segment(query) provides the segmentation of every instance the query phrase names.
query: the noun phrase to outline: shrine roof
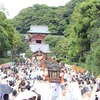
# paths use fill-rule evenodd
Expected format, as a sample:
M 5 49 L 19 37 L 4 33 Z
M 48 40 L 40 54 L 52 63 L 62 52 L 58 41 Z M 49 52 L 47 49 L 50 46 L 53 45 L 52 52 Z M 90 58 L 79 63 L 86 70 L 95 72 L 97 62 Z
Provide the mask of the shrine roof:
M 51 51 L 49 49 L 49 45 L 47 44 L 31 44 L 33 45 L 29 45 L 29 46 L 32 51 L 33 52 L 37 52 L 39 50 L 43 52 L 44 53 L 51 53 Z
M 49 65 L 48 68 L 52 69 L 52 68 L 56 67 L 60 69 L 62 68 L 59 64 L 55 63 L 53 63 Z
M 27 32 L 29 33 L 33 34 L 31 33 L 36 34 L 40 33 L 43 34 L 49 34 L 50 33 L 48 29 L 48 26 L 35 26 L 31 25 L 30 28 L 31 29 Z

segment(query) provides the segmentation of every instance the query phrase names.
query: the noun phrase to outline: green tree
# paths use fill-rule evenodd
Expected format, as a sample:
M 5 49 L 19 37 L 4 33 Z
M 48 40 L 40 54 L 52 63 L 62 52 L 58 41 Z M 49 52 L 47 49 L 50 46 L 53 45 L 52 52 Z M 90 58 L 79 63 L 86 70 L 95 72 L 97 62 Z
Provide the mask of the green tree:
M 3 56 L 7 57 L 7 51 L 11 49 L 12 41 L 14 29 L 12 25 L 10 24 L 9 20 L 7 20 L 4 13 L 2 12 L 0 12 L 0 45 L 1 43 L 0 48 L 1 46 L 0 50 L 1 56 Z
M 16 31 L 15 30 L 14 35 L 12 41 L 13 39 L 12 44 L 13 44 L 12 47 L 11 52 L 12 50 L 12 59 L 17 58 L 15 57 L 19 56 L 18 49 L 21 45 L 21 38 L 20 34 Z
M 51 50 L 53 50 L 53 47 L 54 49 L 56 45 L 60 39 L 64 39 L 64 37 L 63 36 L 59 36 L 58 34 L 58 36 L 54 35 L 50 35 L 45 38 L 45 43 L 49 44 Z
M 27 49 L 26 52 L 25 57 L 30 58 L 30 60 L 33 56 L 33 52 L 29 49 Z

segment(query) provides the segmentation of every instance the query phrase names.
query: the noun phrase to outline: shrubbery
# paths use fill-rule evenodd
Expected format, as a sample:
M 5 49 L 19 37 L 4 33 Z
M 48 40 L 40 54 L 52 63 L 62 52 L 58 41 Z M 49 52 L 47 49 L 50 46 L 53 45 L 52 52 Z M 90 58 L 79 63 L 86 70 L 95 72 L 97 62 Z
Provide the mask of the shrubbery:
M 0 58 L 0 64 L 2 64 L 6 63 L 11 62 L 11 58 Z

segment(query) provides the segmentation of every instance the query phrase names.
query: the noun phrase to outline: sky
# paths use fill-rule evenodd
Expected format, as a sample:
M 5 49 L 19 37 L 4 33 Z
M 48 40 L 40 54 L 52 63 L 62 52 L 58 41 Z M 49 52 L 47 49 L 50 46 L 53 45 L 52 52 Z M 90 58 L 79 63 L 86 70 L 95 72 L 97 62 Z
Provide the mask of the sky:
M 0 4 L 3 4 L 5 8 L 6 8 L 9 13 L 9 17 L 8 15 L 7 18 L 12 18 L 18 14 L 21 10 L 22 9 L 26 8 L 35 4 L 46 4 L 48 6 L 62 6 L 66 4 L 66 3 L 70 1 L 71 0 L 0 0 Z

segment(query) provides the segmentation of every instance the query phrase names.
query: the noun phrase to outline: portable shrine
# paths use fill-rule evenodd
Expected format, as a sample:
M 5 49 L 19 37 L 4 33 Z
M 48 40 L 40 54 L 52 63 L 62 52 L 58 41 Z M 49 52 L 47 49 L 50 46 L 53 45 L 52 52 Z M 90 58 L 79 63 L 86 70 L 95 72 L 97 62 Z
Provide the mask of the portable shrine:
M 61 79 L 60 75 L 61 69 L 62 67 L 57 63 L 53 63 L 49 65 L 48 68 L 48 78 L 49 82 L 58 83 L 62 82 L 61 81 Z

